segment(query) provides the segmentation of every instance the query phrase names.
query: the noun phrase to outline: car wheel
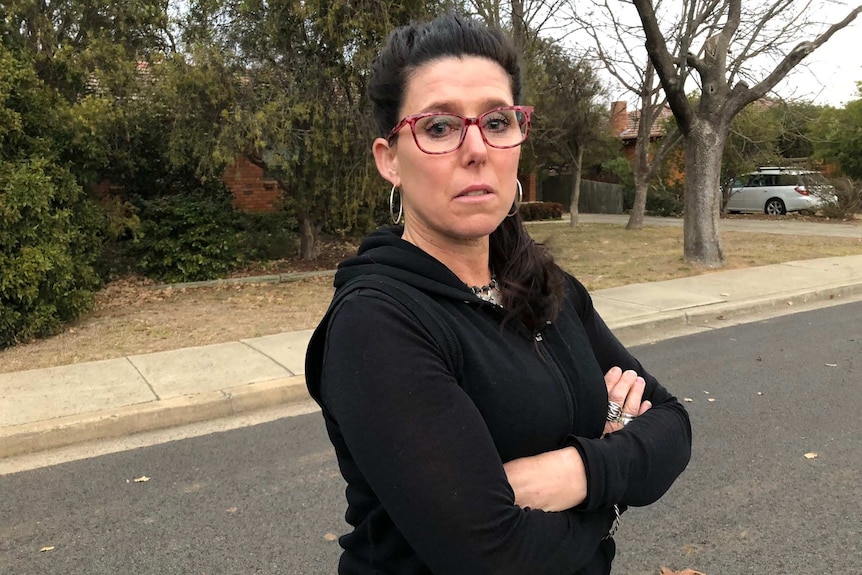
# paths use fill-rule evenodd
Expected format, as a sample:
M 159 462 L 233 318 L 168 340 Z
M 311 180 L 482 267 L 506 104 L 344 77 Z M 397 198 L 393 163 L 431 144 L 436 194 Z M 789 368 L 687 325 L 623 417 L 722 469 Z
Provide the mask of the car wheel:
M 777 198 L 772 198 L 767 201 L 765 205 L 764 212 L 769 215 L 782 215 L 786 214 L 786 208 L 784 203 L 781 199 Z

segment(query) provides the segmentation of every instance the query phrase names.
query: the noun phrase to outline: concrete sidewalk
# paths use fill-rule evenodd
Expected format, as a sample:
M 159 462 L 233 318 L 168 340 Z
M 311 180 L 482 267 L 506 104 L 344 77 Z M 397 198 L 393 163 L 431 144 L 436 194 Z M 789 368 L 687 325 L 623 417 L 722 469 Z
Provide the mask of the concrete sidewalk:
M 0 458 L 212 419 L 308 399 L 303 374 L 305 349 L 312 330 L 307 330 L 206 346 L 0 375 Z M 629 346 L 819 306 L 862 299 L 862 255 L 791 262 L 764 267 L 708 273 L 686 278 L 593 291 L 595 306 L 620 339 Z

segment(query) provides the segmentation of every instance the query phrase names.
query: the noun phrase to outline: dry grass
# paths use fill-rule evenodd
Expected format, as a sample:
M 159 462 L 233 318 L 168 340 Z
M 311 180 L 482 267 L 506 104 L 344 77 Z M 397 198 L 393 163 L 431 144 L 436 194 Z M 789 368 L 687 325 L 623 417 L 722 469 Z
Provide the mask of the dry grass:
M 646 227 L 640 230 L 626 231 L 617 225 L 599 224 L 584 224 L 573 230 L 566 224 L 545 224 L 530 228 L 536 241 L 544 241 L 549 247 L 560 265 L 580 279 L 591 291 L 635 283 L 658 281 L 706 273 L 713 271 L 687 264 L 683 258 L 682 228 Z M 724 270 L 781 263 L 787 261 L 862 254 L 862 242 L 857 238 L 828 238 L 813 236 L 796 236 L 742 232 L 722 232 L 722 239 L 726 258 Z
M 324 313 L 332 293 L 332 277 L 321 277 L 292 283 L 270 284 L 250 284 L 188 289 L 157 289 L 131 281 L 117 282 L 100 293 L 95 310 L 55 337 L 0 351 L 0 373 L 39 368 L 238 340 L 282 332 L 313 328 Z M 561 266 L 576 275 L 591 290 L 641 282 L 657 281 L 709 272 L 685 263 L 682 258 L 682 232 L 681 228 L 653 227 L 628 232 L 615 225 L 585 224 L 573 231 L 564 224 L 544 224 L 530 228 L 537 240 L 547 242 Z M 801 259 L 862 254 L 862 240 L 849 238 L 797 237 L 780 235 L 724 232 L 723 237 L 728 269 L 772 264 Z M 327 259 L 323 267 L 333 266 Z

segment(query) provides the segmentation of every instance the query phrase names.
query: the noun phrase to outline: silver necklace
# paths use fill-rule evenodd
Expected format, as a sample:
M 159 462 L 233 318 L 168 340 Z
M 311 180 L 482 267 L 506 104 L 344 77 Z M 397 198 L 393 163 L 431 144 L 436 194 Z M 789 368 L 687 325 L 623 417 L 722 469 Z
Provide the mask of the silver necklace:
M 502 306 L 502 295 L 497 280 L 493 276 L 488 284 L 481 286 L 468 286 L 472 293 L 481 299 L 495 305 Z

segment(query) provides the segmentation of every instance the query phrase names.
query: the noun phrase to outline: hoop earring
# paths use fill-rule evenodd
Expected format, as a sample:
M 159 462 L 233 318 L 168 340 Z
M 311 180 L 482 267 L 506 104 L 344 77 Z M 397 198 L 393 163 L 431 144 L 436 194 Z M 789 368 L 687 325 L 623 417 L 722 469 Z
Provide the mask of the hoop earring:
M 523 199 L 523 192 L 522 185 L 520 181 L 516 179 L 517 186 L 518 192 L 518 197 L 516 201 L 513 205 L 515 210 L 509 212 L 506 217 L 511 217 L 518 213 L 521 204 Z
M 399 205 L 397 215 L 395 214 L 394 205 L 394 196 L 397 186 L 393 185 L 390 192 L 389 204 L 390 210 L 390 216 L 392 220 L 392 223 L 397 225 L 400 221 L 402 217 L 403 209 L 403 202 L 401 201 L 400 192 L 399 195 Z

